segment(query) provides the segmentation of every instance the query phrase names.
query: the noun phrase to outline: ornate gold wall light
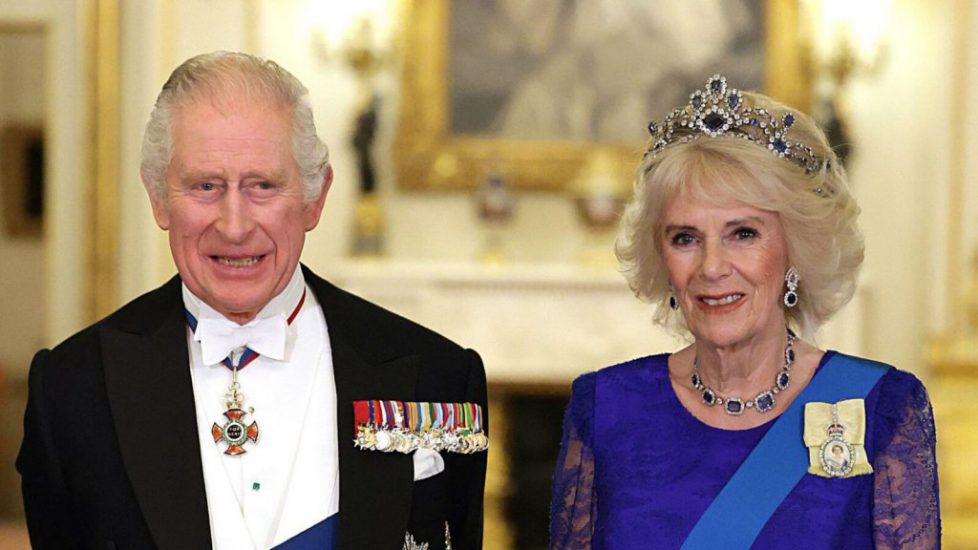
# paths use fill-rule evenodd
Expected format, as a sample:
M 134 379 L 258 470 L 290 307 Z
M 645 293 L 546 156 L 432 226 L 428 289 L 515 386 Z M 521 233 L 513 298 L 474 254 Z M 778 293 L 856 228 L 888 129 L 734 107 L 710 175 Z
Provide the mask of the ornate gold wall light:
M 804 0 L 803 5 L 803 16 L 808 23 L 811 34 L 809 44 L 813 86 L 815 99 L 813 109 L 841 160 L 845 162 L 852 151 L 848 128 L 849 117 L 845 99 L 848 86 L 854 78 L 876 76 L 885 62 L 888 49 L 887 33 L 889 24 L 892 0 L 862 0 L 858 2 L 848 2 L 844 0 Z
M 358 13 L 345 14 L 347 23 L 331 33 L 324 28 L 313 33 L 314 47 L 324 59 L 339 58 L 354 75 L 357 82 L 357 96 L 354 119 L 350 137 L 350 145 L 356 157 L 356 163 L 359 176 L 359 193 L 354 211 L 353 236 L 350 252 L 355 257 L 377 257 L 383 254 L 384 246 L 383 231 L 384 219 L 377 187 L 377 170 L 374 151 L 382 102 L 382 95 L 377 84 L 378 75 L 383 68 L 389 65 L 392 56 L 387 45 L 377 41 L 372 14 L 365 10 Z

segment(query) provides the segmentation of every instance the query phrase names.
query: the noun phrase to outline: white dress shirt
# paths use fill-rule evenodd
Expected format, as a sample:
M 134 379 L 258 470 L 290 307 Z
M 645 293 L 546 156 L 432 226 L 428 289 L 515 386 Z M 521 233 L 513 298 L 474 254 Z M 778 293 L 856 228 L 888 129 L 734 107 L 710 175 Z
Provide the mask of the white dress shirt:
M 212 424 L 225 425 L 226 395 L 232 379 L 232 371 L 220 363 L 204 364 L 200 340 L 208 338 L 199 322 L 197 335 L 188 330 L 188 345 L 203 469 L 213 545 L 215 549 L 272 548 L 337 512 L 339 507 L 339 483 L 336 413 L 336 392 L 328 330 L 323 312 L 312 291 L 306 287 L 301 270 L 298 266 L 287 287 L 258 313 L 255 322 L 274 316 L 289 317 L 305 292 L 305 301 L 286 333 L 284 360 L 260 356 L 238 372 L 239 389 L 244 395 L 242 409 L 253 412 L 244 417 L 245 424 L 258 422 L 259 440 L 244 444 L 245 453 L 237 456 L 224 455 L 226 443 L 215 443 L 211 431 Z M 198 320 L 223 318 L 220 314 L 191 293 L 184 284 L 183 297 L 185 306 Z M 240 348 L 231 354 L 235 364 L 244 349 Z

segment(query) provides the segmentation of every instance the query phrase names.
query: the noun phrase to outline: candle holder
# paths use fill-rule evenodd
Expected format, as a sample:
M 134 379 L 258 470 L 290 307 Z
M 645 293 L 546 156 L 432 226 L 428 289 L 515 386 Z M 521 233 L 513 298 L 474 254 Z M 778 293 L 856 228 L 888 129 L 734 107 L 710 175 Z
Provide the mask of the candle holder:
M 503 176 L 498 173 L 491 173 L 476 196 L 476 201 L 478 216 L 483 223 L 485 230 L 479 259 L 488 264 L 496 264 L 505 263 L 507 256 L 505 250 L 503 236 L 503 229 L 512 218 L 515 205 L 515 199 L 507 187 Z
M 572 196 L 579 219 L 586 229 L 583 245 L 579 254 L 580 261 L 586 265 L 598 267 L 605 267 L 615 262 L 613 251 L 613 233 L 618 224 L 626 201 L 627 185 L 628 180 L 621 164 L 620 156 L 615 150 L 600 148 L 592 153 L 583 169 L 572 185 Z

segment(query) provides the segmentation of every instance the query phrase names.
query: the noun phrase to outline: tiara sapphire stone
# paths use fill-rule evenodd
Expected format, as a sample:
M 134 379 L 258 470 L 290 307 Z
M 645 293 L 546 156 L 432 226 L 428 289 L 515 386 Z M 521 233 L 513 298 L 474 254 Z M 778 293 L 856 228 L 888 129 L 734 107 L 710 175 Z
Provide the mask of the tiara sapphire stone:
M 719 131 L 723 126 L 726 121 L 722 115 L 718 113 L 711 113 L 703 118 L 703 123 L 706 128 L 712 131 Z

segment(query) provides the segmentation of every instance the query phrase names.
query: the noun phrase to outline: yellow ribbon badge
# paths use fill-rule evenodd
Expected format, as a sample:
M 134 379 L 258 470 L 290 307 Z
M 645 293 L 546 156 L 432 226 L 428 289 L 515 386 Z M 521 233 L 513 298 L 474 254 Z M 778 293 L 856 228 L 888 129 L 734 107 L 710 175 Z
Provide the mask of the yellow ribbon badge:
M 864 447 L 865 425 L 865 404 L 863 399 L 848 399 L 833 404 L 820 402 L 810 402 L 805 404 L 804 427 L 804 443 L 808 447 L 810 460 L 808 472 L 823 477 L 831 478 L 835 477 L 844 478 L 873 473 Z

